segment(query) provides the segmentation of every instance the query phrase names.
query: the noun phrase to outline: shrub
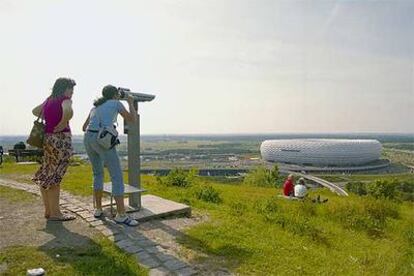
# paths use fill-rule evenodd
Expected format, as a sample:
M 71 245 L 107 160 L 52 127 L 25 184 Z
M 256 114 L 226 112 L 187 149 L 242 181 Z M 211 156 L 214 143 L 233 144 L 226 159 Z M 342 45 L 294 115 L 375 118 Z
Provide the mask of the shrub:
M 414 181 L 406 181 L 399 183 L 397 186 L 398 194 L 398 198 L 405 201 L 414 201 Z
M 404 233 L 404 235 L 407 240 L 409 245 L 414 248 L 414 226 L 411 225 L 410 228 L 407 229 Z
M 397 189 L 396 189 L 399 183 L 395 180 L 391 181 L 383 180 L 378 180 L 376 181 L 371 183 L 367 185 L 368 194 L 369 194 L 378 199 L 394 199 L 396 196 Z
M 328 242 L 324 235 L 323 230 L 313 225 L 307 215 L 314 215 L 315 211 L 314 207 L 311 203 L 303 205 L 303 204 L 293 208 L 290 205 L 289 210 L 284 210 L 279 206 L 275 197 L 274 197 L 263 200 L 259 200 L 255 202 L 254 207 L 256 211 L 266 222 L 280 226 L 283 229 L 296 235 L 305 236 L 313 240 L 323 244 L 328 245 Z M 306 211 L 306 207 L 311 207 Z
M 240 216 L 244 215 L 247 210 L 247 205 L 241 202 L 231 202 L 230 205 L 230 211 L 232 215 L 236 216 Z
M 314 204 L 309 198 L 305 198 L 305 200 L 301 201 L 297 208 L 299 213 L 306 216 L 316 216 L 317 214 L 317 206 L 318 208 L 319 204 Z
M 273 221 L 277 219 L 278 218 L 277 213 L 277 211 L 279 208 L 275 197 L 273 197 L 263 200 L 259 200 L 254 203 L 254 208 L 259 215 L 262 215 L 266 222 L 267 221 Z
M 381 236 L 383 232 L 382 229 L 384 225 L 380 224 L 376 221 L 372 220 L 364 211 L 364 210 L 359 207 L 351 205 L 348 206 L 344 205 L 339 208 L 334 216 L 343 226 L 343 227 L 347 229 L 351 229 L 361 231 L 365 231 L 371 236 Z
M 218 191 L 211 186 L 200 186 L 195 189 L 195 195 L 197 199 L 207 202 L 216 203 L 220 203 L 223 201 L 222 200 Z
M 366 195 L 367 195 L 367 188 L 365 183 L 359 182 L 348 182 L 346 185 L 346 189 L 350 192 L 361 196 Z
M 179 198 L 179 202 L 180 202 L 189 206 L 192 206 L 193 204 L 192 200 L 186 197 L 183 197 L 183 196 Z
M 364 208 L 370 217 L 379 221 L 384 222 L 388 218 L 398 219 L 399 217 L 399 208 L 397 204 L 393 202 L 389 201 L 379 200 L 368 200 L 364 201 Z
M 258 167 L 251 171 L 249 173 L 245 178 L 243 183 L 249 185 L 253 186 L 272 187 L 277 187 L 277 181 L 279 177 L 279 170 L 277 165 L 275 165 L 272 170 L 270 170 L 262 166 Z
M 188 187 L 192 185 L 195 181 L 198 174 L 196 169 L 192 169 L 188 171 L 187 171 L 180 168 L 176 168 L 172 170 L 171 170 L 164 180 L 158 176 L 157 180 L 159 183 L 164 184 L 170 186 L 185 187 L 183 188 Z
M 375 198 L 380 199 L 393 199 L 407 201 L 414 201 L 414 181 L 406 181 L 401 182 L 396 179 L 392 180 L 378 180 L 374 182 L 367 184 L 360 182 L 350 182 L 346 184 L 346 189 L 350 192 L 354 193 L 361 196 L 369 194 Z
M 384 234 L 388 219 L 391 218 L 399 218 L 399 212 L 398 205 L 393 202 L 385 200 L 380 200 L 368 197 L 360 204 L 352 204 L 348 202 L 335 206 L 330 206 L 328 216 L 337 220 L 346 228 L 367 232 L 368 235 L 372 237 L 380 237 Z

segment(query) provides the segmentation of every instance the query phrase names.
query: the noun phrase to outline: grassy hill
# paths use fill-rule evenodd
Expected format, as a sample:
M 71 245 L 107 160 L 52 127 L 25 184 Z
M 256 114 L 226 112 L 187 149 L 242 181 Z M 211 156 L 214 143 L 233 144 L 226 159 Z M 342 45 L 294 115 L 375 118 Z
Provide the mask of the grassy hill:
M 153 176 L 143 176 L 143 185 L 150 193 L 191 205 L 196 214 L 205 214 L 209 219 L 205 222 L 185 231 L 185 236 L 179 241 L 188 249 L 183 252 L 189 258 L 213 266 L 226 267 L 239 274 L 269 275 L 274 274 L 296 274 L 383 275 L 414 275 L 414 208 L 413 203 L 378 199 L 367 196 L 362 197 L 354 195 L 347 197 L 340 197 L 321 189 L 311 191 L 310 198 L 314 198 L 319 195 L 330 200 L 324 204 L 316 204 L 309 200 L 299 202 L 286 200 L 277 196 L 281 192 L 274 188 L 257 187 L 238 184 L 230 185 L 207 179 L 196 179 L 189 187 L 179 187 L 167 185 Z M 91 195 L 91 169 L 87 164 L 69 168 L 61 188 L 78 195 Z M 37 165 L 4 164 L 0 169 L 0 176 L 14 178 L 24 182 L 29 180 Z M 219 197 L 218 203 L 209 202 L 210 196 L 214 194 Z M 405 175 L 412 180 L 413 176 Z

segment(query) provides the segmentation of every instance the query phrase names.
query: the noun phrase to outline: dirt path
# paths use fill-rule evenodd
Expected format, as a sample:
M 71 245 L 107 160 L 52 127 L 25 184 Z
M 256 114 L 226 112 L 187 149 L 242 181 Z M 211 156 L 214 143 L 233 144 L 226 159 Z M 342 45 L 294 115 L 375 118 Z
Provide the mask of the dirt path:
M 30 199 L 21 201 L 10 200 L 0 195 L 0 230 L 1 234 L 0 245 L 0 249 L 10 246 L 24 245 L 26 246 L 69 247 L 75 245 L 82 245 L 87 243 L 93 235 L 97 235 L 98 231 L 90 227 L 83 220 L 79 219 L 62 223 L 60 222 L 48 222 L 43 216 L 44 211 L 41 200 L 38 196 L 32 195 Z

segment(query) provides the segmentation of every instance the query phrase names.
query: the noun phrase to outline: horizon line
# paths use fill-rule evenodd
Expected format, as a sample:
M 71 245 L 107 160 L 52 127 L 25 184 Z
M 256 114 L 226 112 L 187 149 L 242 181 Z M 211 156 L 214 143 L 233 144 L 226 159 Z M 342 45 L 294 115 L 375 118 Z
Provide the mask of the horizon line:
M 358 134 L 371 134 L 371 135 L 375 134 L 398 135 L 414 135 L 414 132 L 392 132 L 382 131 L 384 132 L 378 131 L 354 131 L 346 132 L 340 131 L 342 132 L 261 132 L 231 133 L 166 133 L 142 134 L 139 136 L 200 136 L 241 136 L 248 135 L 246 136 L 256 135 L 254 136 L 261 135 L 314 135 L 312 134 L 324 135 L 322 134 L 329 135 Z M 4 135 L 0 135 L 0 137 L 28 136 L 28 134 L 6 134 Z M 78 134 L 76 133 L 71 136 L 81 136 L 85 134 L 81 133 Z M 127 136 L 127 134 L 121 133 L 120 136 Z

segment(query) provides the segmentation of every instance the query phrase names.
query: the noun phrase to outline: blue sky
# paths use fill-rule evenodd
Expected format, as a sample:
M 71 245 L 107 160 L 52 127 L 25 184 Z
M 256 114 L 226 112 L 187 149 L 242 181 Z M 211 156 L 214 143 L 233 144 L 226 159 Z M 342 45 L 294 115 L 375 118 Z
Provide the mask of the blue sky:
M 109 83 L 147 93 L 154 93 L 157 97 L 154 101 L 140 105 L 143 134 L 325 132 L 414 132 L 414 1 L 141 1 L 16 1 L 0 0 L 0 32 L 2 39 L 0 46 L 0 91 L 3 106 L 0 110 L 0 135 L 27 134 L 33 119 L 30 110 L 48 95 L 55 79 L 61 76 L 73 77 L 78 83 L 73 97 L 75 113 L 72 123 L 73 133 L 80 134 L 83 121 L 102 87 Z

